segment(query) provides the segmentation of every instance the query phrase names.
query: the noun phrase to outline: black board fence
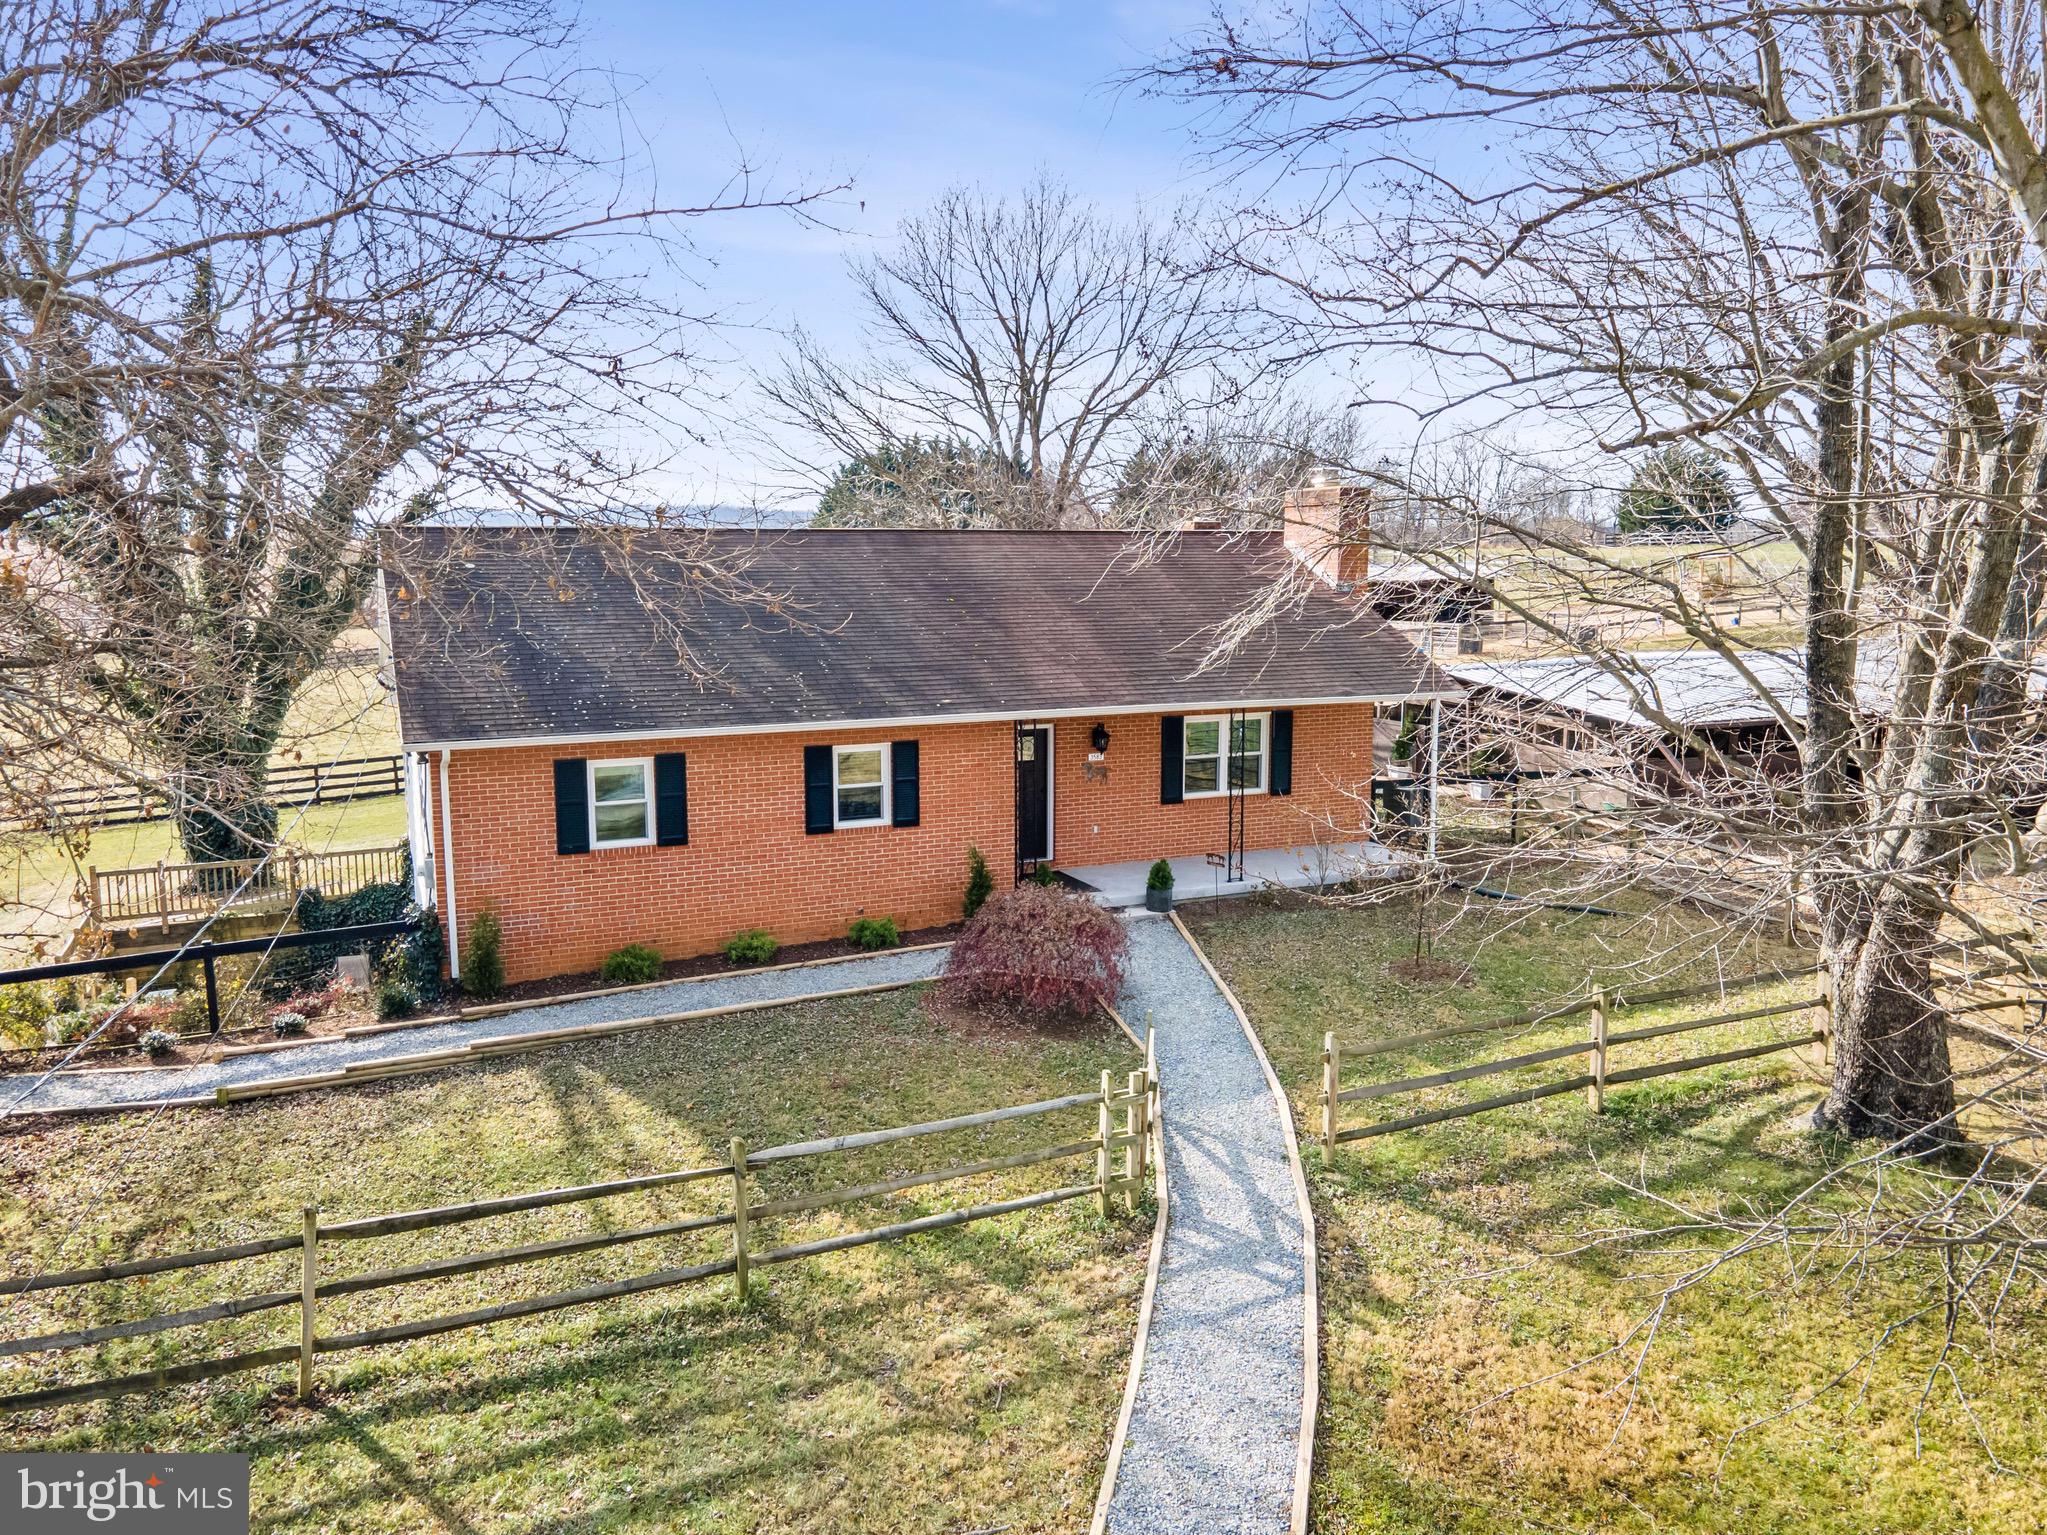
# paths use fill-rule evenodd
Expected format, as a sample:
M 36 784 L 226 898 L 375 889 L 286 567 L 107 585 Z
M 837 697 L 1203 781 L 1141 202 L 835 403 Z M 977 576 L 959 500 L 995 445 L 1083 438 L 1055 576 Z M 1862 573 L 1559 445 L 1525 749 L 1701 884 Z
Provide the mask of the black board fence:
M 346 947 L 403 936 L 418 930 L 420 923 L 416 918 L 276 934 L 216 942 L 201 941 L 178 948 L 135 951 L 91 959 L 63 961 L 0 972 L 0 987 L 138 970 L 153 972 L 170 964 L 200 963 L 203 972 L 210 1034 L 221 1030 L 215 963 L 220 959 L 318 945 Z

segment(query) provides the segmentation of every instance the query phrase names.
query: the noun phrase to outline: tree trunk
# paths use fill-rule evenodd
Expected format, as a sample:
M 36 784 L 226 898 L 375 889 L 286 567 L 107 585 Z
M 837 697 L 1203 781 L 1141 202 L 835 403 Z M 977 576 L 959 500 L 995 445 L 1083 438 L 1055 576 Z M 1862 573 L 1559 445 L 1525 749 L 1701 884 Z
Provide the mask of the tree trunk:
M 1933 924 L 1923 914 L 1880 911 L 1862 937 L 1834 946 L 1828 960 L 1835 987 L 1835 1059 L 1830 1091 L 1814 1117 L 1816 1127 L 1858 1138 L 1879 1137 L 1925 1145 L 1950 1144 L 1962 1138 L 1953 1120 L 1955 1096 L 1944 1011 L 1934 996 L 1929 957 L 1935 938 Z
M 257 757 L 228 748 L 188 751 L 170 775 L 176 792 L 176 821 L 179 838 L 188 860 L 195 863 L 249 860 L 262 858 L 275 844 L 278 833 L 278 811 L 267 799 L 267 754 Z

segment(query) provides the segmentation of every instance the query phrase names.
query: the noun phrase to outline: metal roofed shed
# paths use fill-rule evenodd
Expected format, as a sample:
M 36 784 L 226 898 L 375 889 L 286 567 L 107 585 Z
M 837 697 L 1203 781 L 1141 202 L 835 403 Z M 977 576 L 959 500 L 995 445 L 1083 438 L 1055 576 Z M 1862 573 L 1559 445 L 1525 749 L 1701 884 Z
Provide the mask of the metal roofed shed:
M 1468 662 L 1446 668 L 1467 686 L 1517 698 L 1611 725 L 1664 730 L 1664 718 L 1690 728 L 1754 726 L 1780 723 L 1779 712 L 1802 720 L 1806 705 L 1803 655 L 1793 650 L 1745 652 L 1743 662 L 1763 693 L 1717 651 L 1637 651 L 1621 658 L 1620 672 L 1587 656 L 1564 656 L 1512 662 Z

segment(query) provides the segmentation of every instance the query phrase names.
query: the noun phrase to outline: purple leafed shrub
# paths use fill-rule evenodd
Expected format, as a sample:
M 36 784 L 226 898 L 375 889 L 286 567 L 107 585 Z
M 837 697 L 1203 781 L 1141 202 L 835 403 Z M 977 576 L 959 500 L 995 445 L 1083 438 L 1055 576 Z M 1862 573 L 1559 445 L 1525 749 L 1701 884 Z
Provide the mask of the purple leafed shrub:
M 1010 1004 L 1038 1012 L 1080 1015 L 1097 1005 L 1112 1004 L 1123 982 L 1128 944 L 1122 923 L 1091 901 L 1056 888 L 1028 884 L 991 898 L 964 927 L 948 957 L 940 987 L 947 1000 L 964 1005 Z

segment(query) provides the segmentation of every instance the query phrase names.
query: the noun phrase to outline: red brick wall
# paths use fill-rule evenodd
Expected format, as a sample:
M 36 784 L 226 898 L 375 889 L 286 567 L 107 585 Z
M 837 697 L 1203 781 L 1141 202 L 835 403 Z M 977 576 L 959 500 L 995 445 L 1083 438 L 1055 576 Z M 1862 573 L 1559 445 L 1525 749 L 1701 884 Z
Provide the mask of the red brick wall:
M 1227 800 L 1202 797 L 1171 806 L 1160 802 L 1161 728 L 1157 714 L 1102 716 L 1111 736 L 1103 776 L 1089 777 L 1085 766 L 1094 719 L 1057 721 L 1054 757 L 1054 863 L 1083 865 L 1223 852 L 1227 843 Z M 1363 835 L 1371 765 L 1372 705 L 1342 705 L 1295 709 L 1292 795 L 1246 797 L 1245 842 L 1252 849 L 1313 843 L 1318 825 L 1326 838 L 1352 841 Z
M 608 953 L 629 942 L 647 942 L 672 958 L 710 952 L 742 928 L 763 927 L 787 944 L 839 936 L 857 915 L 891 915 L 911 928 L 956 919 L 966 879 L 966 848 L 978 844 L 1000 879 L 1013 865 L 1012 731 L 1007 723 L 924 728 L 895 734 L 920 740 L 921 824 L 917 828 L 861 827 L 812 836 L 804 832 L 803 749 L 808 744 L 865 742 L 886 736 L 795 733 L 455 752 L 450 780 L 455 849 L 457 922 L 463 930 L 487 901 L 502 920 L 507 974 L 513 980 L 590 970 Z M 552 763 L 557 757 L 646 757 L 665 750 L 688 754 L 689 845 L 611 849 L 564 857 L 555 852 Z
M 913 736 L 920 741 L 921 826 L 855 828 L 812 837 L 803 831 L 803 747 L 853 740 L 836 731 L 454 752 L 450 777 L 457 922 L 463 932 L 485 903 L 501 918 L 508 977 L 517 980 L 592 970 L 605 955 L 628 942 L 647 942 L 672 958 L 710 952 L 742 928 L 763 927 L 787 944 L 840 936 L 857 915 L 889 915 L 911 929 L 957 918 L 970 844 L 983 850 L 1000 886 L 1008 882 L 1014 859 L 1012 726 L 1003 722 L 857 734 L 857 741 Z M 1089 779 L 1084 770 L 1091 719 L 1058 722 L 1054 759 L 1055 862 L 1077 864 L 1200 853 L 1223 848 L 1224 802 L 1216 798 L 1167 807 L 1159 803 L 1160 728 L 1157 715 L 1103 716 L 1112 734 L 1105 778 Z M 680 750 L 688 756 L 690 845 L 602 850 L 562 858 L 555 851 L 552 762 L 559 757 L 639 757 Z M 1293 796 L 1248 800 L 1247 846 L 1268 848 L 1309 840 L 1318 817 L 1353 837 L 1364 816 L 1361 804 L 1344 792 L 1369 777 L 1371 724 L 1368 705 L 1296 710 Z M 446 850 L 437 778 L 433 797 L 436 847 Z M 436 900 L 446 906 L 446 873 L 437 868 Z

